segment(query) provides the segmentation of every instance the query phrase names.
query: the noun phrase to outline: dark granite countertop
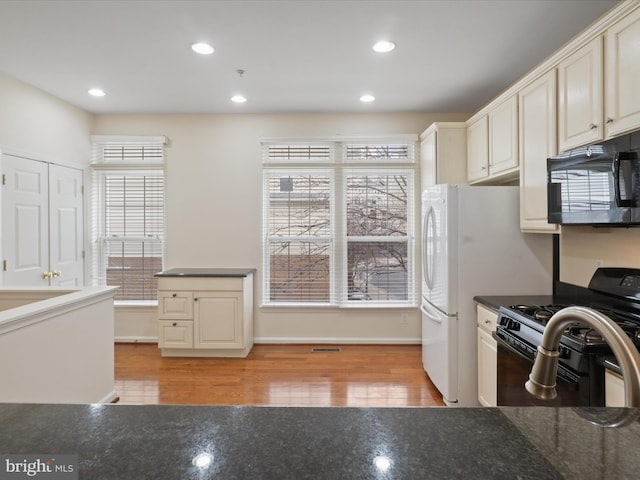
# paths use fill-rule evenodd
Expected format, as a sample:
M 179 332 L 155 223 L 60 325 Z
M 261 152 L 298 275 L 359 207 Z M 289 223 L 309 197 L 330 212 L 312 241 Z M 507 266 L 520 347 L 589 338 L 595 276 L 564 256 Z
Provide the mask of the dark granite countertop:
M 300 408 L 209 406 L 168 406 L 0 404 L 0 454 L 69 454 L 78 456 L 77 470 L 81 479 L 257 479 L 502 479 L 535 479 L 636 478 L 640 467 L 640 423 L 637 419 L 640 409 L 586 409 L 540 407 L 460 408 Z M 627 415 L 629 424 L 619 428 L 606 428 L 592 424 L 583 416 Z M 204 453 L 211 456 L 209 465 L 201 467 L 194 465 L 194 458 Z
M 512 295 L 508 296 L 475 296 L 473 300 L 493 310 L 498 310 L 500 306 L 523 305 L 547 305 L 555 303 L 553 295 Z
M 156 273 L 154 276 L 159 277 L 245 277 L 255 272 L 256 268 L 175 268 Z

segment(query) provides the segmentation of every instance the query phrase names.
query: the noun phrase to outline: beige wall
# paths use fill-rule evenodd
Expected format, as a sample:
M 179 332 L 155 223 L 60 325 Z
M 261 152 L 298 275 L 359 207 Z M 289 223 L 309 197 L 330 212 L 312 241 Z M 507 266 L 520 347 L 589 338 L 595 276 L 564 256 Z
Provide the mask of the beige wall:
M 90 143 L 93 115 L 75 107 L 18 80 L 0 73 L 0 149 L 43 160 L 80 167 L 86 166 L 89 161 Z
M 166 268 L 183 267 L 252 267 L 258 270 L 255 282 L 255 336 L 257 342 L 396 342 L 417 343 L 420 338 L 420 317 L 418 309 L 325 308 L 319 309 L 262 308 L 261 267 L 262 257 L 261 231 L 262 193 L 261 137 L 400 134 L 409 133 L 418 135 L 434 121 L 458 121 L 466 119 L 467 114 L 388 114 L 260 115 L 239 114 L 235 115 L 213 115 L 97 116 L 93 133 L 105 135 L 165 135 L 171 140 L 167 152 L 167 223 Z M 144 337 L 154 330 L 153 318 L 142 311 L 137 311 L 139 336 Z M 128 321 L 116 315 L 117 336 L 132 338 L 136 337 L 134 329 L 118 328 Z M 408 313 L 407 323 L 402 323 L 401 313 Z
M 640 268 L 640 228 L 604 228 L 582 227 L 563 227 L 560 239 L 560 280 L 569 283 L 586 287 L 598 266 L 609 267 L 621 267 Z

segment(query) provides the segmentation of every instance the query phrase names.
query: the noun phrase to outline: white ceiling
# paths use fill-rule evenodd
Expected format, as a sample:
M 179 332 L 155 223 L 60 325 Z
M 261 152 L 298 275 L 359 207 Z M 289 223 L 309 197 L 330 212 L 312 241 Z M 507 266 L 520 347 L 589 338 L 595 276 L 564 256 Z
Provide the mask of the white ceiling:
M 92 113 L 232 113 L 317 112 L 474 112 L 616 4 L 616 0 L 412 0 L 333 0 L 250 0 L 220 1 L 125 0 L 79 1 L 0 0 L 0 70 Z M 392 54 L 374 54 L 372 44 L 385 37 L 398 44 Z M 210 56 L 198 56 L 189 47 L 195 41 L 208 41 L 217 50 Z M 104 98 L 89 97 L 86 90 L 98 85 L 108 93 Z M 242 92 L 249 100 L 241 105 L 230 103 L 230 96 Z M 358 100 L 363 93 L 373 93 L 377 101 L 365 105 Z M 239 69 L 247 71 L 241 78 L 235 71 Z

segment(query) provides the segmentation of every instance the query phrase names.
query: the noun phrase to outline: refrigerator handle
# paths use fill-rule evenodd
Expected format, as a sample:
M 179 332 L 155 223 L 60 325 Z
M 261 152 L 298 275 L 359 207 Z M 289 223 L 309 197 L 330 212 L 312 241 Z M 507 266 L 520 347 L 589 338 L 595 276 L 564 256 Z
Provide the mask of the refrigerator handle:
M 433 243 L 435 240 L 435 215 L 433 207 L 430 205 L 426 213 L 423 225 L 422 248 L 423 276 L 426 284 L 429 290 L 433 290 L 433 272 L 435 265 L 435 249 Z M 431 232 L 431 238 L 428 236 Z

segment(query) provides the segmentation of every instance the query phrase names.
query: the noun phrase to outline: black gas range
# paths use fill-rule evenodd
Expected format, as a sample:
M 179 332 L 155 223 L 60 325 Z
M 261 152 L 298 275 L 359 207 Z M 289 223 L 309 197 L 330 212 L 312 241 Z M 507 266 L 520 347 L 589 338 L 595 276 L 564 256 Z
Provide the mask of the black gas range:
M 600 268 L 594 274 L 587 289 L 570 286 L 554 297 L 554 303 L 547 305 L 514 305 L 500 307 L 497 327 L 494 336 L 498 344 L 498 405 L 563 405 L 604 406 L 604 360 L 612 357 L 612 351 L 598 332 L 586 326 L 576 323 L 565 330 L 560 343 L 558 373 L 558 398 L 552 403 L 535 399 L 526 393 L 520 383 L 526 381 L 547 323 L 553 314 L 568 306 L 577 305 L 590 307 L 612 318 L 627 334 L 640 351 L 640 269 Z

